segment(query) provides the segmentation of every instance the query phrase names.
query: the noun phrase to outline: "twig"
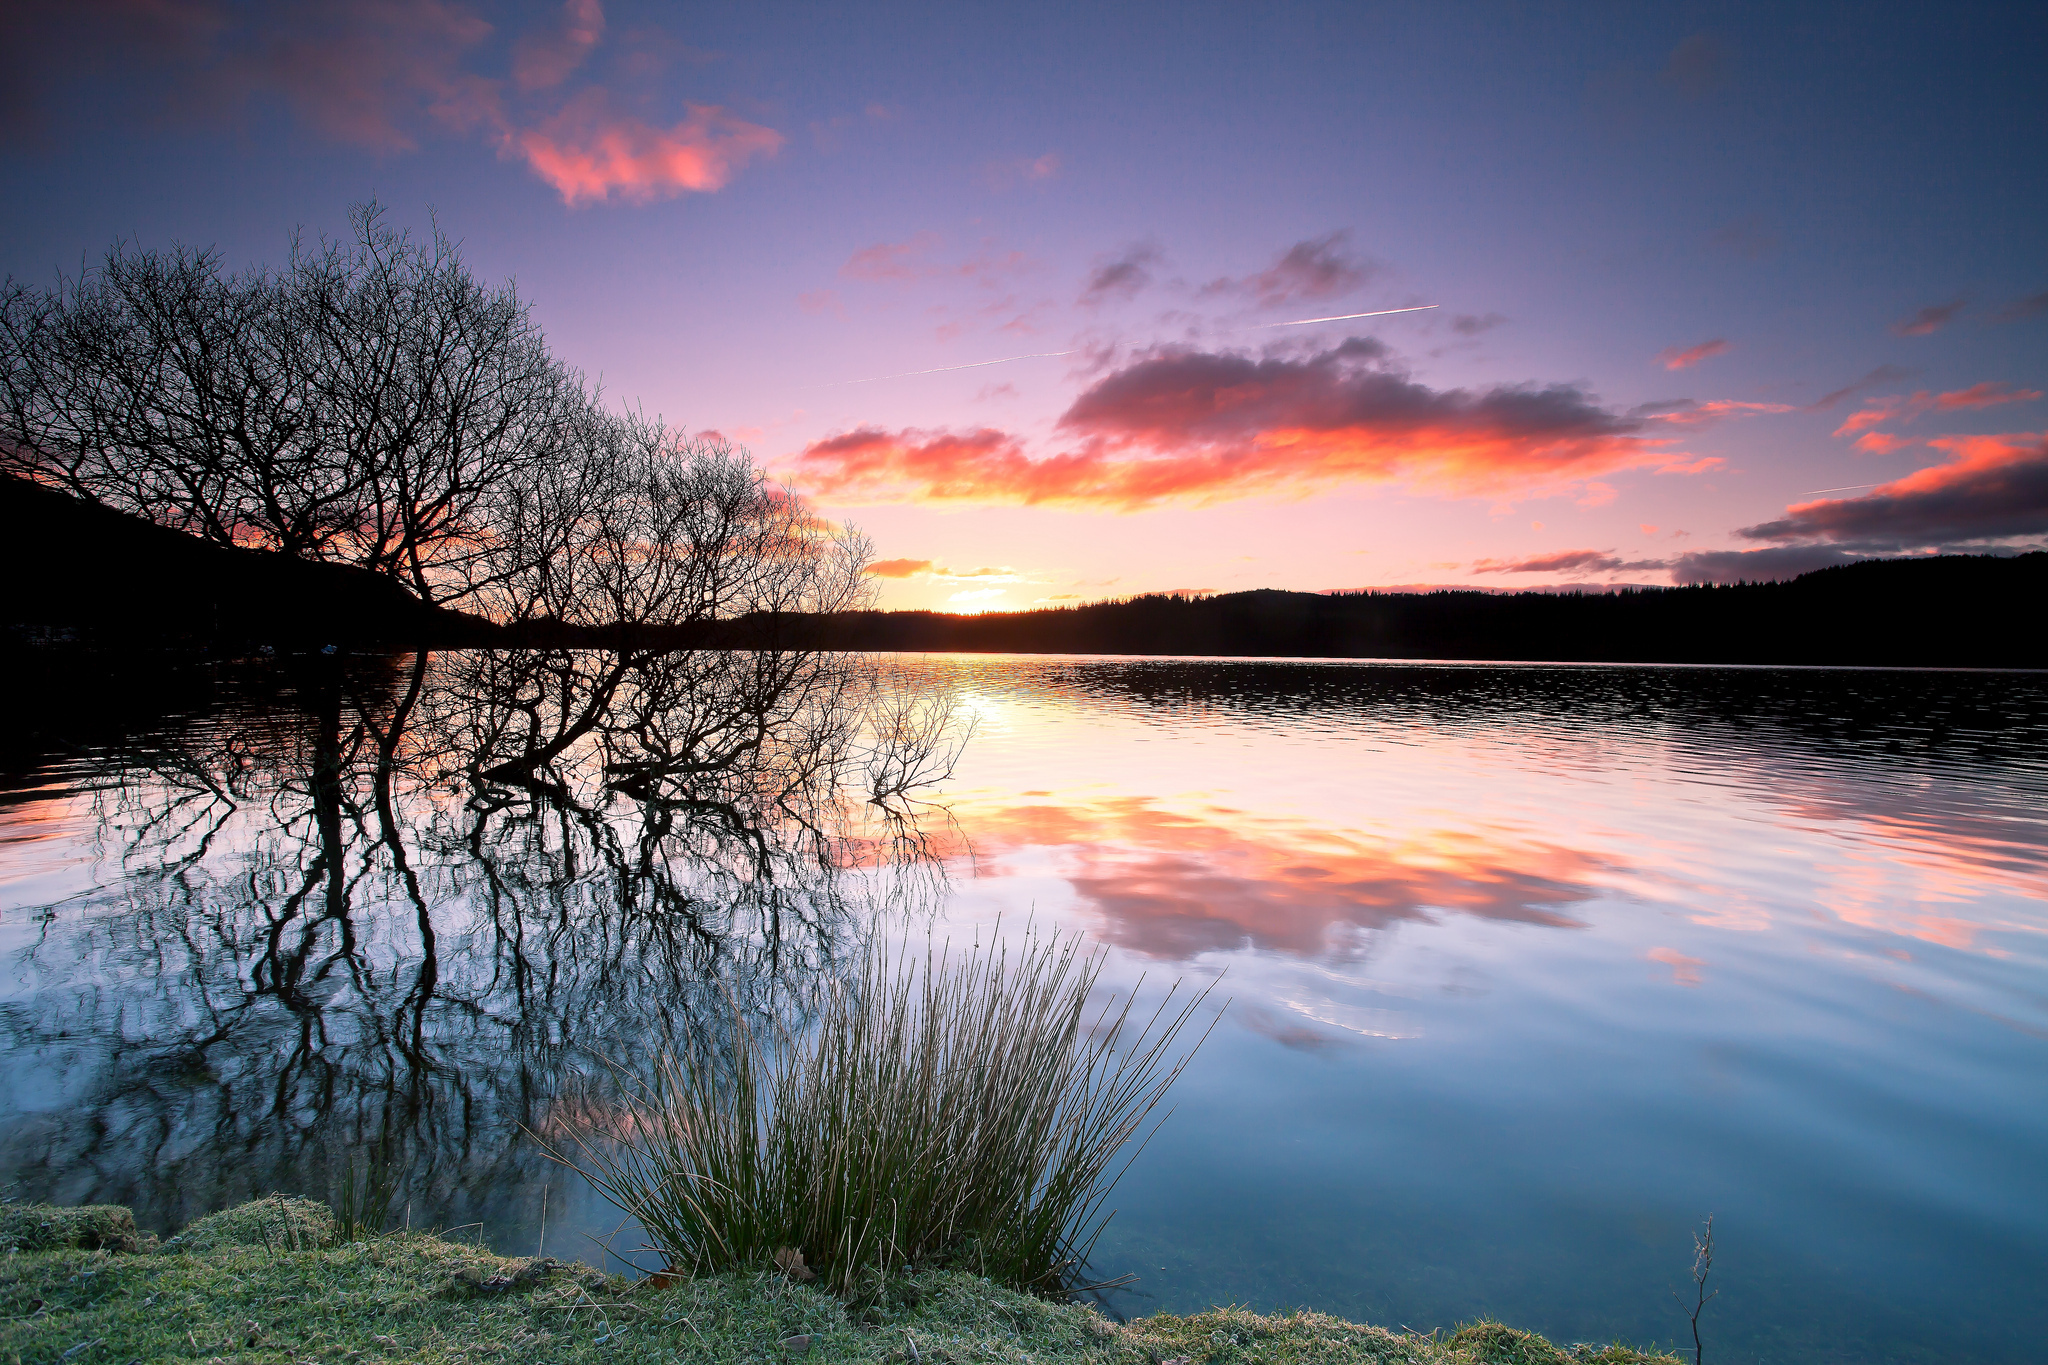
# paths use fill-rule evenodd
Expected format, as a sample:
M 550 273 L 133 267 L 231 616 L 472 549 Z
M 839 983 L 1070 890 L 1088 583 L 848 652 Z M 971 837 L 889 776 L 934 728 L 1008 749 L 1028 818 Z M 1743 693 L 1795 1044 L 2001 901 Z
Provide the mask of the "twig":
M 1704 1230 L 1694 1234 L 1696 1256 L 1692 1271 L 1696 1294 L 1695 1301 L 1689 1310 L 1684 1299 L 1675 1290 L 1671 1291 L 1683 1311 L 1687 1311 L 1695 1343 L 1695 1365 L 1703 1365 L 1703 1349 L 1699 1328 L 1699 1319 L 1707 1303 L 1718 1294 L 1718 1290 L 1708 1291 L 1706 1286 L 1711 1270 L 1713 1246 L 1712 1237 L 1713 1215 L 1709 1214 L 1705 1222 Z

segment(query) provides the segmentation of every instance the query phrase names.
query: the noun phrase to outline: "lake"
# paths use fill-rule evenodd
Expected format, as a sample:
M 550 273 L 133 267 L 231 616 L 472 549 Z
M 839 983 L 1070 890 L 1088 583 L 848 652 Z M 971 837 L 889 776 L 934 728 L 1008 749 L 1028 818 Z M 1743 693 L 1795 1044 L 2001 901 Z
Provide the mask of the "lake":
M 1121 1182 L 1092 1269 L 1136 1281 L 1102 1296 L 1111 1312 L 1297 1306 L 1423 1331 L 1485 1314 L 1565 1340 L 1691 1341 L 1670 1291 L 1689 1284 L 1693 1230 L 1713 1215 L 1716 1287 L 1701 1330 L 1718 1361 L 2034 1361 L 2048 1317 L 2048 674 L 1981 672 L 1188 660 L 1027 656 L 902 656 L 887 661 L 906 695 L 948 698 L 965 746 L 907 823 L 862 817 L 793 834 L 588 783 L 511 789 L 431 764 L 474 719 L 449 707 L 433 744 L 380 730 L 414 660 L 258 660 L 29 690 L 0 775 L 0 1177 L 10 1198 L 127 1203 L 159 1231 L 272 1188 L 322 1197 L 370 1152 L 404 1173 L 395 1218 L 469 1231 L 506 1253 L 629 1253 L 632 1230 L 533 1142 L 567 1076 L 647 1054 L 731 1000 L 786 1011 L 878 937 L 911 944 L 1063 929 L 1106 945 L 1105 986 L 1208 986 L 1220 1017 L 1171 1096 L 1172 1111 Z M 377 754 L 407 757 L 380 782 Z

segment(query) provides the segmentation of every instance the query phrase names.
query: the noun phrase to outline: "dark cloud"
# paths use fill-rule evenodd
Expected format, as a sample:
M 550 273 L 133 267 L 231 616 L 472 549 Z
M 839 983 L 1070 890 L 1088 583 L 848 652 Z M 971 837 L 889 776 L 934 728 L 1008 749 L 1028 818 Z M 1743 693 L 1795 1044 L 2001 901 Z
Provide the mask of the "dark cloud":
M 1958 298 L 1947 302 L 1923 307 L 1910 316 L 1891 325 L 1890 330 L 1895 336 L 1918 336 L 1929 335 L 1947 325 L 1967 304 L 1967 298 Z
M 463 5 L 435 0 L 400 5 L 376 0 L 283 0 L 251 8 L 209 0 L 86 0 L 63 5 L 31 2 L 13 10 L 0 37 L 22 69 L 4 84 L 31 91 L 28 118 L 41 117 L 51 65 L 70 71 L 118 65 L 125 95 L 184 115 L 208 118 L 237 114 L 255 99 L 279 99 L 305 124 L 332 140 L 383 152 L 410 150 L 426 128 L 437 126 L 464 131 L 501 119 L 494 84 L 463 69 L 463 58 L 493 33 L 492 25 Z
M 1242 293 L 1251 295 L 1261 308 L 1336 298 L 1361 286 L 1380 271 L 1378 264 L 1352 254 L 1346 248 L 1348 233 L 1340 230 L 1293 245 L 1266 270 L 1241 279 L 1220 278 L 1203 287 L 1203 295 Z
M 60 88 L 82 74 L 119 66 L 127 96 L 190 105 L 198 92 L 176 75 L 218 58 L 220 42 L 233 23 L 228 10 L 217 0 L 12 0 L 0 5 L 0 140 L 17 143 L 46 138 L 52 133 L 50 103 Z
M 1824 395 L 1808 406 L 1808 411 L 1824 411 L 1832 408 L 1845 399 L 1858 393 L 1902 381 L 1915 375 L 1918 371 L 1887 364 L 1873 369 L 1856 381 Z
M 2048 440 L 2038 435 L 1937 438 L 1927 443 L 1950 454 L 1950 463 L 1924 469 L 1858 497 L 1795 504 L 1780 519 L 1741 529 L 1738 534 L 1749 540 L 1826 542 L 1850 550 L 1884 552 L 1932 546 L 1959 546 L 1981 541 L 2048 533 Z
M 1707 33 L 1697 33 L 1683 40 L 1672 52 L 1659 76 L 1661 80 L 1688 98 L 1698 99 L 1728 84 L 1733 55 L 1725 45 Z
M 2013 300 L 1993 315 L 1992 321 L 2002 323 L 2021 321 L 2048 314 L 2048 290 Z
M 1509 319 L 1498 313 L 1490 312 L 1483 315 L 1462 314 L 1454 316 L 1450 324 L 1452 330 L 1464 336 L 1475 336 L 1507 323 Z
M 1828 546 L 1786 546 L 1747 551 L 1700 551 L 1677 556 L 1668 565 L 1675 584 L 1730 584 L 1740 582 L 1766 582 L 1788 580 L 1816 570 L 1859 561 L 1862 557 Z
M 1091 272 L 1078 301 L 1085 306 L 1096 306 L 1111 300 L 1128 300 L 1151 284 L 1153 278 L 1149 268 L 1161 260 L 1162 254 L 1158 246 L 1148 243 L 1139 243 L 1127 247 L 1116 256 L 1100 260 Z
M 1555 552 L 1514 560 L 1481 559 L 1471 566 L 1474 573 L 1558 573 L 1579 574 L 1601 572 L 1655 570 L 1669 567 L 1666 560 L 1624 560 L 1610 551 L 1583 549 Z

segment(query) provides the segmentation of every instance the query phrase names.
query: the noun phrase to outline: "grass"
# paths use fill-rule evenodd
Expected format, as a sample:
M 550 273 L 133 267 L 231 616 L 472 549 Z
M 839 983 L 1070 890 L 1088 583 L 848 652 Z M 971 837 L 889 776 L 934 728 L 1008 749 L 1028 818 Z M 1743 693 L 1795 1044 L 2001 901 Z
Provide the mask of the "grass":
M 508 1258 L 424 1234 L 400 1233 L 301 1250 L 279 1249 L 274 1198 L 230 1210 L 186 1231 L 183 1254 L 134 1254 L 70 1247 L 0 1255 L 0 1365 L 123 1365 L 127 1362 L 286 1365 L 307 1362 L 533 1365 L 763 1365 L 802 1358 L 805 1365 L 1500 1365 L 1679 1365 L 1675 1359 L 1612 1348 L 1562 1350 L 1538 1337 L 1487 1322 L 1449 1334 L 1392 1333 L 1310 1313 L 1266 1317 L 1236 1308 L 1115 1325 L 1088 1307 L 1024 1294 L 956 1270 L 879 1276 L 857 1306 L 772 1270 L 634 1283 L 583 1267 Z M 64 1211 L 12 1205 L 5 1214 L 45 1223 Z M 201 1251 L 190 1234 L 208 1223 L 219 1239 Z
M 951 1265 L 1020 1289 L 1054 1292 L 1075 1286 L 1106 1217 L 1101 1206 L 1122 1168 L 1118 1163 L 1187 1061 L 1173 1046 L 1205 996 L 1168 996 L 1148 1018 L 1135 1017 L 1129 995 L 1090 1005 L 1103 955 L 1082 953 L 1079 938 L 1033 937 L 1015 952 L 999 947 L 956 959 L 930 951 L 922 961 L 871 956 L 855 981 L 830 991 L 813 1026 L 799 1033 L 755 1031 L 735 1014 L 729 1049 L 704 1047 L 655 1059 L 650 1079 L 626 1083 L 623 1101 L 585 1106 L 586 1119 L 570 1135 L 574 1165 L 642 1226 L 669 1268 L 686 1275 L 779 1268 L 853 1296 L 865 1277 L 911 1265 Z

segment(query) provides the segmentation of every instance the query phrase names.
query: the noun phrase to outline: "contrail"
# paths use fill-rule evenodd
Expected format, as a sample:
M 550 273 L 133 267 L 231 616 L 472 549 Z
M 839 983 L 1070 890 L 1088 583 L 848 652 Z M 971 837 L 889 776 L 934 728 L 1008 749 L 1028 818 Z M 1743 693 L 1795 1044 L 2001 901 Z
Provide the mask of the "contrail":
M 1874 483 L 1863 485 L 1848 486 L 1819 490 L 1811 490 L 1794 496 L 1813 496 L 1823 493 L 1843 491 L 1852 491 L 1880 486 Z
M 1293 326 L 1387 315 L 1438 308 L 1437 304 L 1425 305 L 1334 316 L 1258 325 L 1246 330 L 1256 330 L 1264 328 Z
M 814 388 L 835 387 L 881 381 L 891 379 L 979 368 L 1033 358 L 1048 358 L 1078 354 L 1078 348 L 1058 352 L 1034 353 L 1001 358 L 967 364 L 926 369 L 915 371 L 843 381 L 809 387 Z

